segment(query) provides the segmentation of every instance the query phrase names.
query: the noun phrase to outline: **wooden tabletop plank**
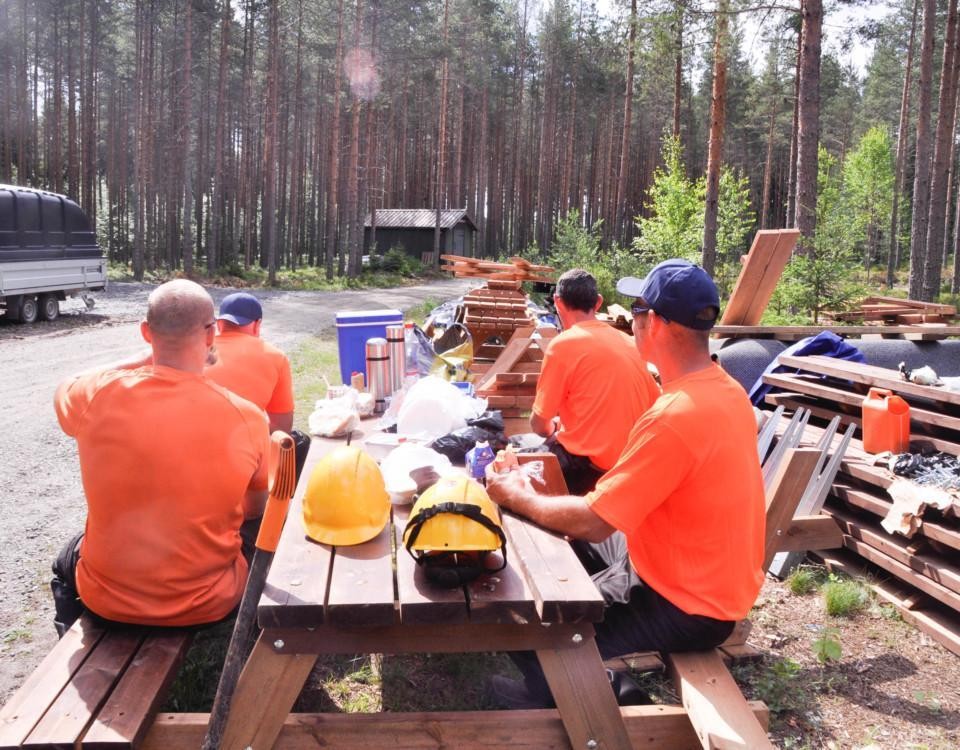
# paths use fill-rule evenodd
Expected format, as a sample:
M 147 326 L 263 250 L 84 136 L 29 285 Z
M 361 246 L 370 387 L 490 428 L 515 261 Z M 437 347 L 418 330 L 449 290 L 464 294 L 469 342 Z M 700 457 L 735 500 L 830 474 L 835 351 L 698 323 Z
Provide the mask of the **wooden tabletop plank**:
M 533 590 L 539 616 L 543 622 L 577 622 L 585 620 L 595 622 L 603 619 L 603 599 L 570 546 L 566 540 L 504 511 L 502 518 L 513 558 L 521 567 L 528 583 Z
M 449 589 L 439 588 L 428 581 L 422 569 L 408 552 L 403 543 L 403 533 L 412 507 L 399 505 L 394 507 L 393 517 L 395 530 L 396 552 L 397 587 L 400 618 L 403 625 L 416 624 L 427 624 L 439 621 L 454 623 L 467 622 L 469 615 L 463 588 Z
M 78 670 L 24 742 L 22 747 L 72 747 L 82 735 L 100 707 L 104 703 L 118 676 L 125 668 L 133 657 L 143 639 L 143 631 L 125 629 L 106 632 L 94 651 Z
M 383 530 L 373 539 L 361 544 L 335 547 L 335 551 L 325 614 L 326 621 L 335 624 L 356 626 L 385 625 L 394 623 L 396 619 L 391 548 L 391 528 L 389 520 Z

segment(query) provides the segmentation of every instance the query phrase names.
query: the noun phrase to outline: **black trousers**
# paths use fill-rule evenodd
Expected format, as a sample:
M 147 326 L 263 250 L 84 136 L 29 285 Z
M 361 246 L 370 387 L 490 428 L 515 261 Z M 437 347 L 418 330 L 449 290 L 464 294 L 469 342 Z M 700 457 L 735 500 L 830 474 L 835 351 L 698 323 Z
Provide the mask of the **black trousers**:
M 571 544 L 605 600 L 604 620 L 595 624 L 597 647 L 603 660 L 638 651 L 687 651 L 711 648 L 723 642 L 733 630 L 736 622 L 685 613 L 644 583 L 635 572 L 628 556 L 626 538 L 622 533 L 616 532 L 605 541 L 595 544 L 577 540 Z M 546 703 L 550 702 L 549 688 L 534 652 L 510 652 L 512 659 L 522 673 L 530 695 Z
M 573 495 L 585 495 L 594 489 L 598 480 L 605 472 L 597 467 L 586 457 L 571 453 L 562 446 L 554 433 L 544 442 L 544 447 L 556 456 L 568 488 L 569 493 Z
M 54 625 L 61 639 L 74 623 L 84 612 L 88 612 L 100 622 L 106 625 L 128 626 L 128 624 L 113 622 L 101 617 L 87 608 L 80 598 L 76 585 L 76 569 L 80 556 L 80 547 L 84 532 L 80 532 L 70 539 L 64 546 L 52 564 L 53 577 L 50 583 L 55 606 Z M 262 518 L 247 519 L 240 528 L 242 545 L 241 550 L 249 566 L 253 557 L 256 539 Z M 235 611 L 227 615 L 226 619 L 234 615 Z

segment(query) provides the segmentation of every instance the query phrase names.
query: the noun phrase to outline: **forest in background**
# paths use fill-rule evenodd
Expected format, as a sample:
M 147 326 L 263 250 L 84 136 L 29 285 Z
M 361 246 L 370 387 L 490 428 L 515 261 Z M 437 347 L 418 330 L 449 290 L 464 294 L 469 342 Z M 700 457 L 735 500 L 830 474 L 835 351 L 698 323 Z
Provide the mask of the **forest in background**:
M 328 278 L 360 274 L 364 217 L 374 208 L 466 207 L 478 228 L 477 253 L 487 256 L 522 254 L 570 260 L 585 254 L 623 268 L 647 267 L 661 257 L 684 254 L 727 276 L 757 228 L 799 227 L 803 234 L 793 279 L 814 301 L 791 301 L 814 311 L 850 292 L 832 288 L 852 273 L 864 284 L 892 283 L 906 272 L 911 297 L 935 299 L 945 280 L 956 294 L 957 175 L 955 160 L 958 45 L 956 0 L 896 0 L 885 19 L 855 27 L 831 26 L 832 7 L 819 0 L 755 5 L 739 0 L 664 0 L 611 2 L 607 19 L 587 0 L 0 0 L 0 181 L 50 189 L 73 196 L 92 217 L 111 262 L 129 265 L 138 280 L 149 269 L 240 273 L 257 265 L 268 272 L 318 266 Z M 874 49 L 864 74 L 838 60 L 822 42 L 831 35 L 871 40 Z

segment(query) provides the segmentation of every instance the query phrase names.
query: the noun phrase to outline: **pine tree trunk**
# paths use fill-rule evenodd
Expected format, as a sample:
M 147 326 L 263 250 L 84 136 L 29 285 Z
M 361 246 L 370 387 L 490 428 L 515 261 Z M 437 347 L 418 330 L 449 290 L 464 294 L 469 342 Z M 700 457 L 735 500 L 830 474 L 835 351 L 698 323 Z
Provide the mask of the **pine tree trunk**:
M 446 119 L 448 80 L 448 67 L 449 63 L 447 50 L 448 38 L 448 22 L 449 0 L 444 0 L 444 6 L 442 35 L 444 50 L 444 54 L 441 64 L 441 86 L 439 102 L 439 117 L 436 153 L 437 164 L 436 169 L 435 204 L 435 224 L 432 256 L 429 260 L 429 266 L 438 267 L 441 248 L 441 214 L 443 195 L 446 130 Z
M 182 150 L 183 168 L 183 231 L 181 249 L 184 271 L 188 276 L 193 273 L 194 263 L 191 211 L 194 202 L 193 187 L 191 136 L 192 110 L 192 0 L 184 0 L 185 16 L 183 78 L 181 93 L 183 100 L 182 108 L 183 112 Z
M 675 11 L 675 53 L 674 76 L 673 109 L 673 124 L 672 133 L 675 138 L 680 138 L 680 123 L 682 92 L 683 36 L 685 11 L 688 0 L 677 0 Z M 631 17 L 635 16 L 635 8 Z
M 795 226 L 796 210 L 797 166 L 799 126 L 800 88 L 801 39 L 798 31 L 797 44 L 797 51 L 794 84 L 794 103 L 790 147 L 787 195 L 787 209 L 784 223 L 784 227 L 791 228 Z
M 333 108 L 330 129 L 329 180 L 327 193 L 326 214 L 326 235 L 324 249 L 326 276 L 327 280 L 332 280 L 339 222 L 339 180 L 340 116 L 343 67 L 342 65 L 343 51 L 344 0 L 338 0 L 338 22 L 335 70 L 333 85 Z
M 218 60 L 217 96 L 213 150 L 214 154 L 214 169 L 210 201 L 211 207 L 211 228 L 207 250 L 207 268 L 210 273 L 214 272 L 221 262 L 222 256 L 222 233 L 225 198 L 224 181 L 224 162 L 226 119 L 226 88 L 228 72 L 231 14 L 231 0 L 224 0 L 221 18 L 220 41 Z
M 270 0 L 269 9 L 269 29 L 270 45 L 268 51 L 268 75 L 267 79 L 265 123 L 263 142 L 263 206 L 262 229 L 269 285 L 274 285 L 276 281 L 276 255 L 277 251 L 276 228 L 276 147 L 278 132 L 279 70 L 279 57 L 281 51 L 279 47 L 279 0 Z
M 772 175 L 772 160 L 776 117 L 778 112 L 779 94 L 778 92 L 771 97 L 766 154 L 763 178 L 763 189 L 761 203 L 760 229 L 768 229 L 768 218 L 770 211 L 770 199 Z
M 801 51 L 799 89 L 796 216 L 795 225 L 802 235 L 800 252 L 813 256 L 813 241 L 816 224 L 819 130 L 821 43 L 822 27 L 822 0 L 802 0 L 802 12 Z
M 912 72 L 917 14 L 920 0 L 914 0 L 910 36 L 907 53 L 906 67 L 902 91 L 896 152 L 895 176 L 890 225 L 890 245 L 887 261 L 886 284 L 889 289 L 893 286 L 895 271 L 899 263 L 900 250 L 899 235 L 900 230 L 899 211 L 899 201 L 904 189 L 906 152 L 907 148 L 912 86 Z
M 713 74 L 707 171 L 703 242 L 701 263 L 706 272 L 712 275 L 715 269 L 720 171 L 722 162 L 724 130 L 725 122 L 727 54 L 728 0 L 722 0 L 718 4 L 716 18 Z
M 630 139 L 632 120 L 633 82 L 634 74 L 634 54 L 637 20 L 637 5 L 636 0 L 631 0 L 631 6 L 627 47 L 627 66 L 625 80 L 623 127 L 622 131 L 620 161 L 615 206 L 614 235 L 619 241 L 623 241 L 625 223 L 627 176 L 629 165 Z
M 933 56 L 936 19 L 936 0 L 924 0 L 924 10 L 920 62 L 919 100 L 918 106 L 910 253 L 909 296 L 914 299 L 920 299 L 923 292 L 923 274 L 926 256 L 926 241 L 930 202 L 931 148 L 930 122 L 931 114 Z

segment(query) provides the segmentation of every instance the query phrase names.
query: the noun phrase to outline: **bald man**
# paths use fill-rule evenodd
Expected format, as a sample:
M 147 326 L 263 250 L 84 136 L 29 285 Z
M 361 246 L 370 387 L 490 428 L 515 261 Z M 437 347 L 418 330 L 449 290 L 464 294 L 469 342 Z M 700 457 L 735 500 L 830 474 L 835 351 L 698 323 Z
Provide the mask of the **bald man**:
M 139 330 L 150 347 L 149 354 L 66 379 L 57 389 L 53 403 L 62 429 L 77 442 L 88 512 L 85 530 L 68 543 L 53 565 L 52 587 L 56 609 L 55 625 L 61 636 L 84 610 L 106 621 L 164 626 L 186 626 L 218 621 L 238 605 L 246 582 L 247 562 L 241 549 L 241 524 L 261 517 L 266 499 L 269 432 L 264 412 L 251 403 L 202 377 L 215 334 L 214 304 L 206 290 L 189 280 L 176 280 L 159 286 L 149 297 L 147 315 Z

